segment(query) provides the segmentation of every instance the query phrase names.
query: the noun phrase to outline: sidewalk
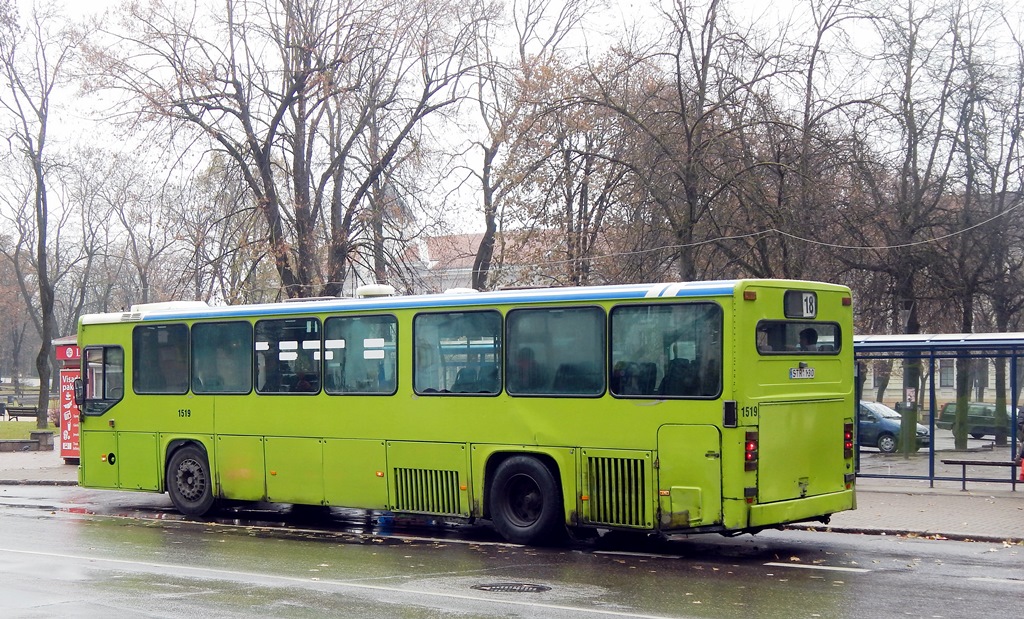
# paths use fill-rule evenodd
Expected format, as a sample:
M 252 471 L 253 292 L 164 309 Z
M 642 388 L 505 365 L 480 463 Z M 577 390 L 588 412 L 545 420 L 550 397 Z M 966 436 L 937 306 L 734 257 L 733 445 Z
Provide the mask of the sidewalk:
M 60 451 L 56 448 L 51 451 L 32 451 L 0 452 L 0 485 L 20 485 L 24 484 L 37 485 L 77 485 L 78 475 L 76 465 L 66 465 L 60 455 Z
M 829 525 L 799 525 L 818 530 L 858 533 L 900 535 L 994 542 L 1007 542 L 1024 544 L 1024 483 L 1018 485 L 1016 491 L 1011 491 L 1009 484 L 968 483 L 966 492 L 960 489 L 960 482 L 936 482 L 936 488 L 929 488 L 927 481 L 868 478 L 857 481 L 857 509 L 833 515 Z
M 793 525 L 816 530 L 856 533 L 900 535 L 995 542 L 1024 543 L 1024 485 L 1020 485 L 1014 493 L 1007 484 L 968 483 L 967 492 L 959 489 L 960 482 L 936 482 L 942 486 L 930 489 L 926 481 L 867 478 L 858 480 L 857 510 L 834 514 L 829 525 L 811 524 Z M 0 452 L 0 485 L 75 485 L 77 481 L 77 466 L 65 465 L 56 450 L 47 452 Z

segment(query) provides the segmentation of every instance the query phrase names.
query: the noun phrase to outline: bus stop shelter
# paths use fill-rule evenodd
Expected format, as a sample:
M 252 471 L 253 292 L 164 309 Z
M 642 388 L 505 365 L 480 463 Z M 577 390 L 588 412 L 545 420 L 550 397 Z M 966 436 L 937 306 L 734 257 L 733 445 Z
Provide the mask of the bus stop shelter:
M 931 487 L 937 482 L 954 482 L 964 489 L 970 483 L 1010 484 L 1015 490 L 1019 473 L 1020 410 L 1019 405 L 1021 384 L 1024 380 L 1024 333 L 980 333 L 976 334 L 911 334 L 854 336 L 854 344 L 858 375 L 857 388 L 859 401 L 879 402 L 897 413 L 902 431 L 899 448 L 890 454 L 859 440 L 858 457 L 858 475 L 862 477 L 886 477 L 927 481 Z M 953 428 L 958 401 L 962 412 L 960 428 Z M 862 435 L 863 407 L 858 406 L 858 439 Z M 912 438 L 916 424 L 920 431 L 927 427 L 927 437 Z

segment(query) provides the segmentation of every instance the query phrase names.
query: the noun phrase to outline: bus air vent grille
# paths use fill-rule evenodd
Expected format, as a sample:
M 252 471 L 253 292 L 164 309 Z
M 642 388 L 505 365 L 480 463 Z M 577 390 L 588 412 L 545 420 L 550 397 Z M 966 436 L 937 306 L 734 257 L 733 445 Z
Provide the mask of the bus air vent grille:
M 589 521 L 593 523 L 601 523 L 620 526 L 643 527 L 648 524 L 645 470 L 645 463 L 644 459 L 622 458 L 588 457 L 589 483 Z
M 402 468 L 395 468 L 394 472 L 395 478 L 395 510 L 456 515 L 461 515 L 461 495 L 458 476 L 458 471 Z

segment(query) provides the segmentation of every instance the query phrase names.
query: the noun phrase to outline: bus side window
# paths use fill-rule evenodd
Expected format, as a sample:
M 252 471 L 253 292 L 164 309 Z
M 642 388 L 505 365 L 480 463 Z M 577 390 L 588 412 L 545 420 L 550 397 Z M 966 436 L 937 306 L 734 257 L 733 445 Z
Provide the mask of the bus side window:
M 611 387 L 613 395 L 627 397 L 714 397 L 721 391 L 722 337 L 723 316 L 720 305 L 703 302 L 639 305 L 627 304 L 613 308 L 611 314 L 611 358 L 614 362 Z
M 171 324 L 167 325 L 138 325 L 133 330 L 132 346 L 133 352 L 133 388 L 136 393 L 151 394 L 183 394 L 189 391 L 190 375 L 188 358 L 189 354 L 189 340 L 188 327 L 184 324 Z
M 316 393 L 320 390 L 321 356 L 320 322 L 313 318 L 296 319 L 273 319 L 256 321 L 254 333 L 255 368 L 257 393 Z
M 500 377 L 499 370 L 497 365 L 491 365 L 485 366 L 480 369 L 480 375 L 478 383 L 478 392 L 483 393 L 497 393 L 500 389 Z
M 252 378 L 251 366 L 253 350 L 251 325 L 243 320 L 233 322 L 199 323 L 192 325 L 192 391 L 198 394 L 212 394 L 223 393 L 242 394 L 251 392 Z
M 463 367 L 458 370 L 455 381 L 450 390 L 455 393 L 471 393 L 476 391 L 478 380 L 478 368 L 474 367 Z
M 600 372 L 594 364 L 584 363 L 566 363 L 559 365 L 556 371 L 551 391 L 556 394 L 569 394 L 590 395 L 599 394 L 603 389 Z
M 119 347 L 109 346 L 87 347 L 83 353 L 83 375 L 85 391 L 82 412 L 87 415 L 101 414 L 122 399 L 124 394 L 124 351 Z
M 397 319 L 391 315 L 372 315 L 368 316 L 340 316 L 328 318 L 325 322 L 324 351 L 325 387 L 329 394 L 362 394 L 391 395 L 395 390 L 397 366 Z
M 511 393 L 541 393 L 545 391 L 548 383 L 548 371 L 545 366 L 538 361 L 532 347 L 525 346 L 518 349 L 515 354 L 514 359 L 509 362 L 506 376 L 507 388 Z
M 439 376 L 440 372 L 440 365 L 435 348 L 426 339 L 417 339 L 414 344 L 415 354 L 415 364 L 414 373 L 415 391 L 419 393 L 437 393 L 440 382 Z
M 506 391 L 512 395 L 564 395 L 590 397 L 601 395 L 605 391 L 606 369 L 605 327 L 606 317 L 602 308 L 586 306 L 563 308 L 532 308 L 511 310 L 507 316 L 508 358 L 506 368 Z M 610 378 L 621 381 L 627 379 L 621 366 L 618 374 Z
M 485 386 L 480 379 L 487 367 L 496 367 L 501 358 L 502 338 L 502 318 L 499 312 L 491 310 L 420 313 L 413 319 L 414 339 L 414 378 L 415 392 L 421 394 L 450 393 L 491 395 L 498 393 L 500 385 L 493 379 Z

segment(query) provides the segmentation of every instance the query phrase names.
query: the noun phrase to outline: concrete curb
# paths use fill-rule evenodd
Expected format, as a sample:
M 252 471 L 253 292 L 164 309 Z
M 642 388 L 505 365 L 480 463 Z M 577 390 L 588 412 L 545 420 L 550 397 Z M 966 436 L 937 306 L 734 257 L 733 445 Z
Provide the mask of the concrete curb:
M 77 481 L 67 480 L 10 480 L 0 479 L 0 486 L 78 486 Z
M 1006 543 L 1016 545 L 1024 545 L 1024 537 L 1006 537 L 949 532 L 923 531 L 861 527 L 847 527 L 827 525 L 803 525 L 796 524 L 783 526 L 787 530 L 805 530 L 809 531 L 884 536 L 891 536 L 937 540 L 994 543 L 1001 544 Z

